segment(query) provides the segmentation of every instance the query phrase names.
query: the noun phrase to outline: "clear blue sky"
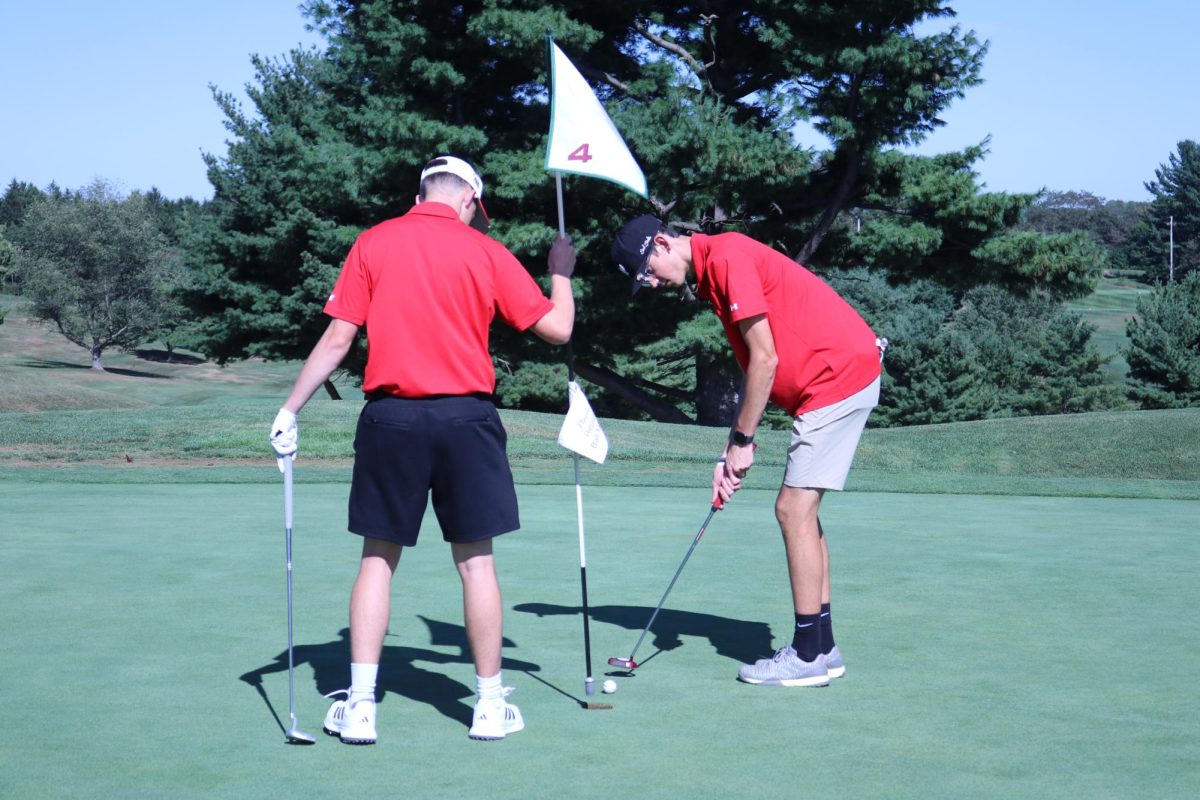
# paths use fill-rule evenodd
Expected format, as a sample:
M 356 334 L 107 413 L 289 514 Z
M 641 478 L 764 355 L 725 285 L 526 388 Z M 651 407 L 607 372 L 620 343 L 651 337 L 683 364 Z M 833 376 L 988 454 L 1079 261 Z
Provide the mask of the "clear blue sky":
M 225 153 L 226 130 L 208 87 L 210 83 L 244 98 L 243 86 L 254 78 L 249 55 L 279 56 L 298 44 L 318 41 L 305 27 L 296 0 L 116 0 L 112 2 L 0 0 L 0 180 L 78 188 L 99 176 L 127 191 L 156 187 L 169 197 L 211 198 L 201 152 Z M 1018 192 L 1042 188 L 1087 190 L 1111 200 L 1148 200 L 1144 185 L 1183 139 L 1200 139 L 1200 96 L 1196 83 L 1200 4 L 1192 0 L 1148 0 L 1140 4 L 1110 0 L 962 0 L 950 3 L 959 13 L 957 23 L 992 44 L 984 65 L 985 84 L 970 91 L 944 114 L 946 124 L 918 152 L 941 152 L 992 137 L 990 153 L 978 168 L 988 190 Z

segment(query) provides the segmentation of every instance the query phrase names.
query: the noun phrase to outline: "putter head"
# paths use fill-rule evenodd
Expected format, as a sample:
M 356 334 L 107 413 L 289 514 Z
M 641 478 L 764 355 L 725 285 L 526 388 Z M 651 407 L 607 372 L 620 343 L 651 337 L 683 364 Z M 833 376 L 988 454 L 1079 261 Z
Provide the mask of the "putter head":
M 636 662 L 631 658 L 612 657 L 608 659 L 608 664 L 612 666 L 617 667 L 631 671 L 635 670 L 637 666 Z
M 294 726 L 286 732 L 286 736 L 289 743 L 293 744 L 310 745 L 315 744 L 315 739 L 311 736 L 301 731 Z

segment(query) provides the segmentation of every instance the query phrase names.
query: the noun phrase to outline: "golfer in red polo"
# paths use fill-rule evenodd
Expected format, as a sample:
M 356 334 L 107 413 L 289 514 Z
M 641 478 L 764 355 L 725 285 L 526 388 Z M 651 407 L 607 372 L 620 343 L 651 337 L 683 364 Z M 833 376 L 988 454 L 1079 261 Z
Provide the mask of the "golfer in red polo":
M 823 686 L 845 673 L 845 664 L 833 638 L 830 613 L 829 553 L 818 514 L 824 492 L 842 490 L 867 417 L 879 399 L 882 342 L 854 310 L 824 282 L 790 258 L 740 233 L 682 235 L 648 214 L 628 222 L 618 233 L 612 251 L 615 263 L 640 287 L 681 287 L 694 282 L 698 296 L 711 302 L 745 376 L 727 445 L 712 476 L 713 504 L 722 505 L 740 488 L 755 459 L 754 437 L 769 400 L 790 413 L 794 420 L 786 467 L 775 510 L 785 544 L 795 616 L 794 640 L 769 658 L 741 667 L 738 678 L 746 683 L 788 686 Z
M 351 682 L 327 712 L 323 729 L 350 744 L 373 744 L 377 741 L 375 696 L 377 673 L 390 614 L 390 584 L 403 548 L 415 545 L 429 496 L 462 581 L 466 632 L 474 659 L 478 695 L 469 737 L 493 741 L 523 729 L 524 722 L 501 680 L 502 604 L 493 558 L 493 537 L 519 528 L 517 501 L 506 453 L 506 434 L 491 398 L 496 380 L 488 344 L 491 321 L 497 317 L 517 330 L 529 330 L 551 344 L 566 344 L 573 329 L 574 305 L 570 284 L 576 254 L 568 239 L 558 238 L 548 254 L 551 288 L 549 300 L 514 256 L 501 244 L 485 235 L 489 222 L 482 203 L 483 181 L 467 161 L 442 155 L 422 169 L 415 207 L 362 233 L 353 246 L 323 310 L 333 319 L 304 365 L 288 399 L 271 426 L 271 444 L 279 458 L 294 458 L 298 437 L 296 415 L 342 361 L 361 327 L 367 330 L 368 356 L 363 385 L 367 400 L 357 423 L 348 530 L 363 537 L 361 565 L 350 596 Z

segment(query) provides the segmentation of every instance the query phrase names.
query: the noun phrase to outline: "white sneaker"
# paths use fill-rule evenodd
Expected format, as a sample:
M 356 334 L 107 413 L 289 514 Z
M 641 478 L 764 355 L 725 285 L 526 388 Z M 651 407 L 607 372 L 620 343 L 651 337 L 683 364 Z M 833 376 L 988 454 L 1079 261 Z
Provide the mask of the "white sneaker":
M 504 686 L 502 699 L 480 700 L 475 705 L 472 725 L 469 731 L 469 737 L 478 740 L 499 740 L 510 734 L 523 730 L 524 726 L 523 718 L 518 707 L 504 700 L 514 689 Z
M 376 704 L 374 700 L 360 700 L 350 705 L 348 690 L 338 690 L 324 696 L 331 698 L 338 694 L 345 695 L 347 699 L 334 701 L 326 714 L 323 726 L 324 732 L 331 736 L 338 736 L 343 743 L 355 745 L 371 745 L 377 742 L 376 721 Z

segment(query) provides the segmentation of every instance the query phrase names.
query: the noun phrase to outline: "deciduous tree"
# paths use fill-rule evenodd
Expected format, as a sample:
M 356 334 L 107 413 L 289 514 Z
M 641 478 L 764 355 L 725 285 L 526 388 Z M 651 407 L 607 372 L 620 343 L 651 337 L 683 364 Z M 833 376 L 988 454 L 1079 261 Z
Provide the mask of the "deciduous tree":
M 32 302 L 35 317 L 53 324 L 66 339 L 90 352 L 93 368 L 103 370 L 102 352 L 110 348 L 131 348 L 152 338 L 183 312 L 172 299 L 172 291 L 184 277 L 178 267 L 178 253 L 169 248 L 143 196 L 136 193 L 122 199 L 106 182 L 96 181 L 79 193 L 60 198 L 46 197 L 32 204 L 17 232 L 18 264 L 25 294 Z

